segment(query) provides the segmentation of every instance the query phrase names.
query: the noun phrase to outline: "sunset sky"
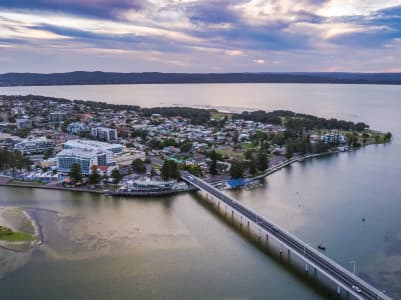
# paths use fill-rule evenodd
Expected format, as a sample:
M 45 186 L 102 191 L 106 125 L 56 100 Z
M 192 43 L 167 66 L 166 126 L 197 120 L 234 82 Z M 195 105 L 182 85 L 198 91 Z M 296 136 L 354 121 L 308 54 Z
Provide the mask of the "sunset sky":
M 78 70 L 93 70 L 131 72 L 151 71 L 172 72 L 275 72 L 300 71 L 401 72 L 401 0 L 256 0 L 215 0 L 209 1 L 173 0 L 0 0 L 0 73 L 11 72 L 60 72 Z

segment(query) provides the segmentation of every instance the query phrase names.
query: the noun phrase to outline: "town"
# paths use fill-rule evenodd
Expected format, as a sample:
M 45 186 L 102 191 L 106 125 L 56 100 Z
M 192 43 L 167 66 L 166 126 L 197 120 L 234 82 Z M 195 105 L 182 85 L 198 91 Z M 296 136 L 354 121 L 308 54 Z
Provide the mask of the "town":
M 269 112 L 261 111 L 236 113 L 222 112 L 216 110 L 185 107 L 142 108 L 134 105 L 117 105 L 100 102 L 62 99 L 31 95 L 27 96 L 0 96 L 0 166 L 1 184 L 80 190 L 125 195 L 163 195 L 192 189 L 180 179 L 180 171 L 185 170 L 222 188 L 237 188 L 257 186 L 257 180 L 295 161 L 326 154 L 352 150 L 367 145 L 391 142 L 391 134 L 371 130 L 367 124 L 350 122 L 334 119 L 327 119 L 282 110 Z

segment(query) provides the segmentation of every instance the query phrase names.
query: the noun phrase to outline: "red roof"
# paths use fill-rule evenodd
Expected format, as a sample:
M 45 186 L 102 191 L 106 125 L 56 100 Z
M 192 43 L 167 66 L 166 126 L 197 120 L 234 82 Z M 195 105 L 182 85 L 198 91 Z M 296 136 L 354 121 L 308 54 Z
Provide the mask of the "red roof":
M 97 169 L 103 172 L 106 172 L 109 168 L 109 166 L 97 166 Z

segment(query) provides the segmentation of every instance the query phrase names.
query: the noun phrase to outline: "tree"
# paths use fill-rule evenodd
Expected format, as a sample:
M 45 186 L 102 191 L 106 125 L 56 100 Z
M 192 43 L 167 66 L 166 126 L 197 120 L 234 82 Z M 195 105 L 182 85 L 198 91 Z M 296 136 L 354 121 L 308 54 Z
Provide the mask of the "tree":
M 179 179 L 180 178 L 180 174 L 178 168 L 178 166 L 176 162 L 172 160 L 165 160 L 163 164 L 161 170 L 161 174 L 164 181 Z
M 11 152 L 6 150 L 1 150 L 0 148 L 0 170 L 10 169 L 10 168 L 14 170 L 16 169 L 20 170 L 22 169 L 26 169 L 30 170 L 33 163 L 29 158 L 24 156 L 18 151 Z
M 250 160 L 249 169 L 249 173 L 253 176 L 255 176 L 257 173 L 257 168 L 256 163 L 254 159 L 252 159 Z
M 30 170 L 32 165 L 32 161 L 28 158 L 22 155 L 21 152 L 17 151 L 13 151 L 15 152 L 9 157 L 10 161 L 10 164 L 13 170 L 14 173 L 15 169 L 21 170 L 24 169 Z
M 251 160 L 255 158 L 255 151 L 253 149 L 249 149 L 245 151 L 244 155 L 245 159 L 250 160 Z
M 293 156 L 294 153 L 293 146 L 292 144 L 287 144 L 286 147 L 286 158 L 289 159 Z
M 62 131 L 64 132 L 68 131 L 67 130 L 68 125 L 73 121 L 70 120 L 66 120 L 66 122 L 65 120 L 61 126 Z
M 218 160 L 222 161 L 223 159 L 223 158 L 222 154 L 217 152 L 214 149 L 206 154 L 211 160 L 211 162 L 209 166 L 209 173 L 213 175 L 217 175 L 218 171 L 217 166 L 217 162 Z
M 77 182 L 81 181 L 83 176 L 82 175 L 81 168 L 80 164 L 74 163 L 71 166 L 69 174 L 70 178 L 74 181 Z
M 242 162 L 238 161 L 234 161 L 231 165 L 229 172 L 230 173 L 230 177 L 234 179 L 238 179 L 243 177 L 244 170 L 244 166 Z
M 209 167 L 209 173 L 212 175 L 217 175 L 218 171 L 217 168 L 217 161 L 214 157 L 214 159 L 212 159 L 210 164 Z
M 45 160 L 52 157 L 53 155 L 53 149 L 48 149 L 44 152 L 43 156 L 43 160 L 44 158 Z
M 259 149 L 258 154 L 257 152 L 257 156 L 256 167 L 261 171 L 267 170 L 266 169 L 268 165 L 268 159 L 267 154 L 263 149 Z
M 133 171 L 138 173 L 142 174 L 146 172 L 146 167 L 144 163 L 141 159 L 136 159 L 132 162 L 131 166 Z
M 195 165 L 191 164 L 189 165 L 185 165 L 184 168 L 185 170 L 194 175 L 198 177 L 201 177 L 202 175 L 202 171 L 199 165 Z
M 131 137 L 134 138 L 139 137 L 143 139 L 146 139 L 147 135 L 148 137 L 148 132 L 146 130 L 140 129 L 136 129 L 131 133 Z
M 118 169 L 113 169 L 111 173 L 111 178 L 113 179 L 113 183 L 116 184 L 117 184 L 121 181 L 122 177 L 121 173 L 120 172 Z
M 219 152 L 215 152 L 217 151 L 213 150 L 211 151 L 207 153 L 206 152 L 206 156 L 213 160 L 213 159 L 222 161 L 224 159 L 222 154 Z
M 152 167 L 150 171 L 151 178 L 152 177 L 153 177 L 157 175 L 157 173 L 153 167 Z
M 233 143 L 236 144 L 239 142 L 239 134 L 237 130 L 235 130 L 232 137 Z
M 352 147 L 357 148 L 361 147 L 361 145 L 359 139 L 359 134 L 357 132 L 353 132 L 353 134 Z
M 305 155 L 311 151 L 310 140 L 310 139 L 311 138 L 307 137 L 303 139 L 301 152 L 304 156 Z
M 22 138 L 26 138 L 30 132 L 30 129 L 28 128 L 24 128 L 22 129 L 18 129 L 15 134 L 17 136 L 18 136 Z
M 91 172 L 88 178 L 88 180 L 89 184 L 94 185 L 94 184 L 98 184 L 100 181 L 101 176 L 100 175 L 98 171 L 98 169 L 96 165 L 93 165 L 91 168 Z
M 276 144 L 280 146 L 284 145 L 285 141 L 285 137 L 284 134 L 280 133 L 278 134 L 274 134 L 272 138 L 272 144 Z
M 179 146 L 182 153 L 183 152 L 189 152 L 192 148 L 192 142 L 190 141 L 186 141 L 184 142 Z
M 345 137 L 349 147 L 351 147 L 353 144 L 354 134 L 352 133 L 346 133 Z
M 384 136 L 384 141 L 386 142 L 390 142 L 392 138 L 392 134 L 393 133 L 389 132 Z

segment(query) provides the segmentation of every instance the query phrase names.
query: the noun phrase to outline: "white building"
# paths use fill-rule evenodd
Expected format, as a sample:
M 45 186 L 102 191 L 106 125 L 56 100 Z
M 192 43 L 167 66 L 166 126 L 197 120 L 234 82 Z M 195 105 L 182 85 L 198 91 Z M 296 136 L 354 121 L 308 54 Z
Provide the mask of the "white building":
M 67 120 L 67 114 L 64 112 L 54 112 L 49 114 L 49 122 L 52 123 L 56 123 L 65 122 L 63 121 Z
M 347 141 L 346 140 L 344 135 L 340 134 L 336 131 L 332 131 L 329 133 L 325 134 L 321 136 L 321 141 L 326 144 L 330 143 L 331 144 L 343 144 Z
M 88 175 L 90 171 L 90 167 L 93 165 L 100 165 L 102 166 L 107 165 L 107 153 L 103 151 L 99 150 L 90 150 L 84 151 L 86 150 L 70 149 L 65 149 L 57 154 L 57 170 L 61 172 L 66 173 L 70 172 L 72 164 L 79 164 L 81 167 L 81 173 Z
M 98 139 L 104 141 L 113 141 L 117 140 L 118 136 L 117 135 L 117 131 L 116 129 L 101 127 L 91 128 L 91 134 Z
M 64 143 L 64 150 L 63 150 L 57 154 L 57 167 L 58 171 L 66 173 L 70 171 L 72 164 L 76 163 L 80 165 L 82 173 L 88 175 L 90 171 L 90 167 L 93 165 L 100 166 L 106 166 L 115 165 L 117 156 L 122 152 L 122 146 L 119 144 L 113 144 L 96 141 L 76 139 L 78 140 L 71 140 Z
M 80 122 L 73 122 L 68 125 L 66 129 L 67 131 L 68 132 L 74 134 L 79 134 L 83 132 L 90 132 L 91 130 L 89 126 L 84 123 Z
M 118 153 L 122 152 L 122 145 L 120 144 L 105 143 L 105 142 L 91 140 L 81 139 L 73 139 L 75 140 L 70 140 L 65 143 L 64 144 L 64 148 L 67 149 L 80 149 L 85 150 L 90 149 L 110 151 L 114 153 Z
M 28 117 L 24 116 L 24 117 L 16 119 L 16 125 L 17 129 L 21 129 L 32 128 L 32 122 Z
M 31 138 L 25 139 L 15 145 L 14 148 L 22 153 L 23 155 L 28 154 L 28 155 L 33 154 L 40 154 L 46 152 L 47 150 L 51 150 L 54 148 L 54 144 L 52 140 L 49 140 L 45 137 L 40 137 L 38 138 Z

